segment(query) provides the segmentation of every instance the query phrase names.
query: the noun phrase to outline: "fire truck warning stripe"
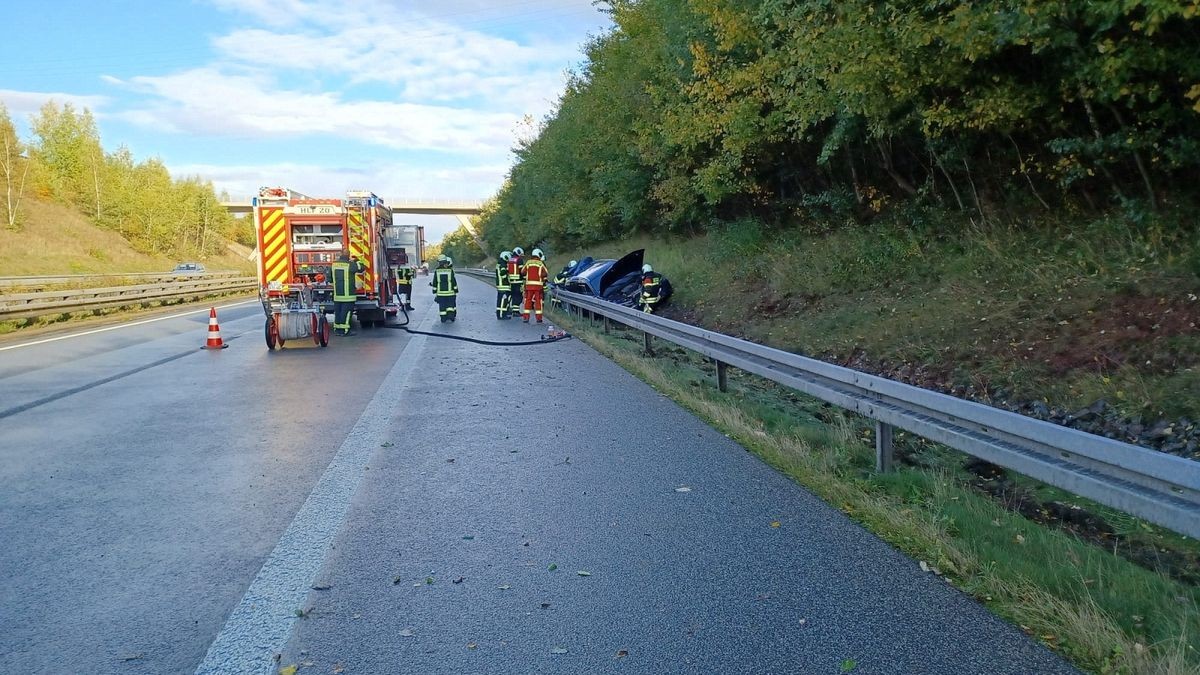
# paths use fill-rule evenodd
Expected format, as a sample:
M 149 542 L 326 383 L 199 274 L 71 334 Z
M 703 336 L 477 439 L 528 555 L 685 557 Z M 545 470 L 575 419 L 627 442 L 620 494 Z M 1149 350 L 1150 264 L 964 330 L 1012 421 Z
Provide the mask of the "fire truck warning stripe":
M 273 258 L 279 252 L 285 248 L 284 245 L 286 242 L 286 237 L 278 237 L 264 243 L 265 252 L 263 256 L 267 259 Z
M 261 214 L 263 246 L 263 260 L 264 278 L 268 281 L 288 281 L 287 238 L 286 220 L 282 209 L 264 210 Z
M 286 263 L 286 257 L 287 251 L 285 249 L 278 251 L 278 253 L 267 259 L 265 267 L 270 272 L 276 271 L 282 267 L 286 267 L 286 265 L 281 265 L 281 263 Z

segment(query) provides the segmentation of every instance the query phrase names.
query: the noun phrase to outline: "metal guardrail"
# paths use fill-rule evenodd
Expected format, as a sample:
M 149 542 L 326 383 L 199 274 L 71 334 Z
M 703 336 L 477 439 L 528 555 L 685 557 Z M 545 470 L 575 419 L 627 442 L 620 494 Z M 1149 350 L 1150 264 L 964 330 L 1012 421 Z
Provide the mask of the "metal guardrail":
M 651 349 L 653 335 L 716 360 L 719 387 L 724 392 L 728 365 L 752 373 L 875 420 L 877 468 L 883 472 L 892 468 L 892 428 L 899 428 L 1192 537 L 1200 537 L 1200 463 L 875 376 L 645 313 L 593 297 L 554 290 L 566 309 L 604 318 L 606 331 L 612 320 L 643 332 L 647 349 Z M 468 274 L 491 275 L 486 270 L 462 270 Z
M 80 283 L 86 283 L 94 280 L 115 279 L 140 279 L 153 282 L 185 278 L 194 278 L 201 279 L 233 277 L 242 273 L 231 271 L 220 271 L 194 275 L 183 275 L 176 273 L 133 273 L 46 275 L 36 276 L 10 276 L 0 277 L 0 288 L 42 288 L 53 285 Z
M 136 305 L 144 302 L 185 299 L 259 288 L 256 277 L 224 277 L 226 278 L 199 279 L 102 288 L 56 290 L 0 295 L 0 320 L 10 320 Z

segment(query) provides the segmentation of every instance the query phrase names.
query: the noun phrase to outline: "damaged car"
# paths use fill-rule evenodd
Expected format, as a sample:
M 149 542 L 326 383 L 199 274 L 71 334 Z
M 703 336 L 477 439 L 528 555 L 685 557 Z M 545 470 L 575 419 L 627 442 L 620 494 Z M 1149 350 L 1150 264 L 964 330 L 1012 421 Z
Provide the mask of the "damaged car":
M 644 262 L 644 249 L 637 249 L 618 259 L 600 259 L 584 258 L 572 269 L 563 285 L 564 290 L 600 298 L 629 307 L 639 308 L 642 289 L 642 269 Z M 664 277 L 661 281 L 658 306 L 665 304 L 672 292 L 670 282 Z

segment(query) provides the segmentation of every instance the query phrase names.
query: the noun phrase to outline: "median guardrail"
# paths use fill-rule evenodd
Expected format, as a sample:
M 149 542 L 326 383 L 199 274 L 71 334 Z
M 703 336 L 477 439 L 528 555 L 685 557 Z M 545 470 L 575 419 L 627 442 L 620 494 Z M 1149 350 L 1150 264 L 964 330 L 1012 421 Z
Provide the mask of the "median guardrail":
M 232 271 L 222 271 L 191 275 L 175 273 L 127 273 L 93 274 L 42 275 L 28 276 L 0 276 L 0 288 L 12 288 L 33 289 L 56 285 L 87 284 L 99 281 L 122 279 L 136 279 L 150 283 L 185 278 L 207 279 L 212 278 L 228 278 L 237 276 L 243 273 Z
M 606 330 L 613 321 L 643 332 L 647 350 L 652 350 L 652 335 L 714 359 L 720 390 L 726 389 L 726 368 L 733 366 L 872 419 L 876 424 L 876 464 L 881 472 L 892 468 L 892 429 L 899 428 L 1192 537 L 1200 537 L 1200 463 L 846 368 L 649 314 L 593 297 L 554 289 L 554 293 L 568 311 L 603 318 Z
M 83 289 L 69 289 L 0 295 L 0 320 L 11 320 L 137 305 L 149 302 L 188 299 L 258 289 L 258 280 L 254 277 L 220 277 L 216 278 L 200 278 L 178 281 L 172 280 L 158 283 Z

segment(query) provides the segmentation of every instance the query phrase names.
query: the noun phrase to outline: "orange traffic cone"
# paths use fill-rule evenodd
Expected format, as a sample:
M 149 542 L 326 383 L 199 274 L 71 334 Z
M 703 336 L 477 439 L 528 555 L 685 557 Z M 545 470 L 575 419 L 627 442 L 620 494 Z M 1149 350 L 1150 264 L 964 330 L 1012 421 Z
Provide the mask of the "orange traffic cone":
M 211 350 L 228 348 L 228 345 L 224 344 L 220 332 L 215 307 L 210 309 L 210 313 L 208 329 L 208 337 L 206 343 L 202 348 Z

